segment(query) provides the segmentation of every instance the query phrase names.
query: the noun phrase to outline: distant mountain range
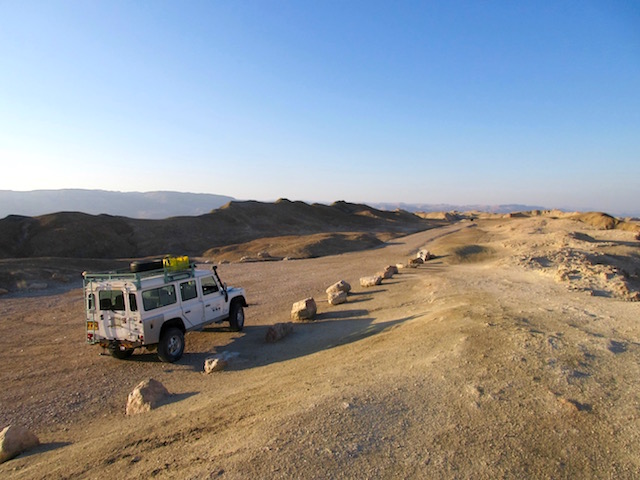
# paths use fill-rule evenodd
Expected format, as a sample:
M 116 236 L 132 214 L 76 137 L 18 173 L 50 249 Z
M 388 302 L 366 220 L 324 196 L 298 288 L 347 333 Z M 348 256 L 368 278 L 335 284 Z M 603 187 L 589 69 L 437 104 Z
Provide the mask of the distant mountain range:
M 179 216 L 196 216 L 208 213 L 236 199 L 229 196 L 210 194 L 185 193 L 168 191 L 140 192 L 126 192 L 80 189 L 62 189 L 58 190 L 45 190 L 23 191 L 0 190 L 0 219 L 10 215 L 37 216 L 60 212 L 81 212 L 94 215 L 105 214 L 141 219 L 161 219 Z M 519 211 L 542 210 L 546 207 L 513 204 L 509 205 L 471 205 L 388 203 L 367 203 L 376 209 L 393 211 L 399 209 L 411 212 L 458 211 L 480 211 L 494 213 L 509 213 Z
M 145 192 L 121 192 L 98 190 L 72 189 L 55 190 L 16 191 L 0 190 L 0 219 L 10 215 L 36 216 L 60 212 L 81 212 L 94 215 L 105 214 L 142 219 L 160 219 L 178 216 L 195 216 L 208 213 L 232 201 L 234 197 L 210 194 L 185 193 L 165 191 Z
M 388 210 L 402 209 L 411 212 L 449 212 L 453 211 L 466 212 L 477 211 L 491 213 L 500 213 L 504 214 L 516 212 L 522 212 L 534 210 L 545 210 L 549 207 L 536 206 L 517 204 L 485 205 L 476 204 L 471 205 L 435 204 L 427 204 L 389 203 L 370 203 L 374 208 Z
M 23 191 L 0 190 L 0 219 L 10 215 L 36 216 L 62 212 L 81 212 L 93 215 L 106 214 L 137 219 L 162 219 L 179 216 L 197 216 L 211 212 L 236 199 L 229 196 L 210 194 L 184 193 L 171 191 L 137 192 L 125 192 L 79 189 L 63 189 L 59 190 L 45 190 Z M 472 204 L 467 205 L 381 202 L 375 203 L 368 204 L 375 209 L 393 211 L 398 209 L 410 212 L 449 212 L 453 211 L 466 212 L 474 211 L 503 214 L 536 210 L 546 210 L 551 207 L 517 204 L 502 204 L 498 205 Z M 638 216 L 640 212 L 623 214 L 617 213 L 622 216 Z

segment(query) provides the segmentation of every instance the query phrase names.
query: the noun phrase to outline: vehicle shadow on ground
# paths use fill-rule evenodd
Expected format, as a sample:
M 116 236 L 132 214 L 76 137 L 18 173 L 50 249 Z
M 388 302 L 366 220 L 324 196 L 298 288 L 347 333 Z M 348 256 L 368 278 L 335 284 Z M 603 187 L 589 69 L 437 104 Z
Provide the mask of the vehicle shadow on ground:
M 293 323 L 293 332 L 277 342 L 267 343 L 265 339 L 269 326 L 245 327 L 245 335 L 237 338 L 232 342 L 217 351 L 223 353 L 231 354 L 237 352 L 238 356 L 230 361 L 226 371 L 239 371 L 291 360 L 352 343 L 383 332 L 399 324 L 415 318 L 411 316 L 385 322 L 374 323 L 375 318 L 368 316 L 368 310 L 352 310 L 324 313 L 317 316 L 315 321 L 300 323 Z M 201 370 L 204 360 L 209 354 L 190 354 L 188 360 L 197 370 Z

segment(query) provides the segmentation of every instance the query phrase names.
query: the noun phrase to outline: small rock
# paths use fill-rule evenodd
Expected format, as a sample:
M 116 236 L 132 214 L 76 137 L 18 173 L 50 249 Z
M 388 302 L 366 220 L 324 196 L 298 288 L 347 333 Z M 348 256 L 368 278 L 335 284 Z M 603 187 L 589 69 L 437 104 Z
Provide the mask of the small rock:
M 33 290 L 43 290 L 48 288 L 48 284 L 44 282 L 36 282 L 29 284 L 28 289 Z
M 125 411 L 126 415 L 132 415 L 149 411 L 155 408 L 170 394 L 163 384 L 153 379 L 149 379 L 139 383 L 129 395 Z
M 385 267 L 384 271 L 379 273 L 379 275 L 383 277 L 383 279 L 388 279 L 393 277 L 393 275 L 397 274 L 398 270 L 396 266 L 390 266 L 392 265 Z
M 6 289 L 2 288 L 0 288 L 0 295 L 5 295 L 9 293 L 10 292 Z
M 326 293 L 329 294 L 335 292 L 344 292 L 349 293 L 351 290 L 351 285 L 344 280 L 340 280 L 340 281 L 332 285 L 326 289 Z
M 573 412 L 581 412 L 583 411 L 590 412 L 592 409 L 591 405 L 580 402 L 574 399 L 565 398 L 559 396 L 558 401 L 569 410 Z
M 332 305 L 336 305 L 341 304 L 347 302 L 347 292 L 343 291 L 340 291 L 336 292 L 332 292 L 328 293 L 328 303 Z
M 212 372 L 224 370 L 232 361 L 240 356 L 239 352 L 222 352 L 206 359 L 204 365 L 204 369 L 205 373 L 212 373 Z
M 223 370 L 228 366 L 228 362 L 218 357 L 212 357 L 206 359 L 204 363 L 204 372 L 208 374 L 214 372 Z
M 36 435 L 29 430 L 23 427 L 15 425 L 9 425 L 0 432 L 0 463 L 3 463 L 40 444 L 39 440 Z
M 379 285 L 382 283 L 382 277 L 379 275 L 374 275 L 376 276 L 362 277 L 360 279 L 360 285 L 363 287 L 370 287 L 374 286 Z
M 313 320 L 317 312 L 317 306 L 315 301 L 311 296 L 301 301 L 294 303 L 292 307 L 291 314 L 291 319 L 294 321 Z
M 421 250 L 417 253 L 416 258 L 422 259 L 424 263 L 425 262 L 432 259 L 436 258 L 436 256 L 429 251 L 427 250 Z
M 406 265 L 401 263 L 396 264 L 396 266 L 398 270 L 406 268 Z
M 417 268 L 417 266 L 422 264 L 425 262 L 420 258 L 414 258 L 409 260 L 408 265 L 411 268 Z
M 283 323 L 277 323 L 269 327 L 266 333 L 265 338 L 266 343 L 272 343 L 276 342 L 280 340 L 288 335 L 293 332 L 293 324 L 290 322 Z

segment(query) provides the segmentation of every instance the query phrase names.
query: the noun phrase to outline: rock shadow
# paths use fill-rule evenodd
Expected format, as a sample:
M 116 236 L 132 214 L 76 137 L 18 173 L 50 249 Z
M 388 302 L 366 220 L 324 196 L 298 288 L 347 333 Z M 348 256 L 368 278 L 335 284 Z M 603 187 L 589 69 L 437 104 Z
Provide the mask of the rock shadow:
M 375 290 L 369 289 L 370 290 L 365 290 L 357 292 L 349 292 L 348 297 L 348 298 L 353 297 L 368 295 L 386 292 L 388 290 L 384 289 L 379 289 Z
M 43 443 L 27 451 L 20 454 L 17 458 L 23 458 L 59 449 L 67 446 L 72 445 L 72 442 L 50 442 L 46 443 Z
M 307 322 L 305 323 L 313 323 L 321 321 L 345 319 L 364 316 L 369 314 L 368 310 L 362 309 L 354 309 L 350 310 L 339 310 L 323 312 L 316 315 L 315 320 Z
M 609 351 L 615 354 L 618 354 L 623 353 L 627 351 L 627 346 L 624 342 L 620 342 L 612 340 L 610 340 L 609 343 L 608 347 L 607 347 Z
M 185 392 L 183 393 L 172 393 L 168 396 L 161 402 L 159 406 L 163 406 L 168 405 L 182 401 L 192 397 L 200 393 L 201 392 Z

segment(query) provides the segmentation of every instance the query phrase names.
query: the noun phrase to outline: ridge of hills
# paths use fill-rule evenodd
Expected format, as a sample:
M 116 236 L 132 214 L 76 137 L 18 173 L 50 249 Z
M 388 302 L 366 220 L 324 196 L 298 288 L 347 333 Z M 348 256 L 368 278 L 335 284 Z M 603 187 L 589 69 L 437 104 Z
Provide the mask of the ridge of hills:
M 193 217 L 182 216 L 158 220 L 140 219 L 102 214 L 98 215 L 76 212 L 62 212 L 33 217 L 10 215 L 0 221 L 0 258 L 53 257 L 84 258 L 135 258 L 173 253 L 199 256 L 213 248 L 248 242 L 263 238 L 322 234 L 344 232 L 365 234 L 381 242 L 393 237 L 421 231 L 442 223 L 437 220 L 424 219 L 405 211 L 382 211 L 368 206 L 340 201 L 327 205 L 281 199 L 274 203 L 263 203 L 255 201 L 232 201 L 210 213 Z

